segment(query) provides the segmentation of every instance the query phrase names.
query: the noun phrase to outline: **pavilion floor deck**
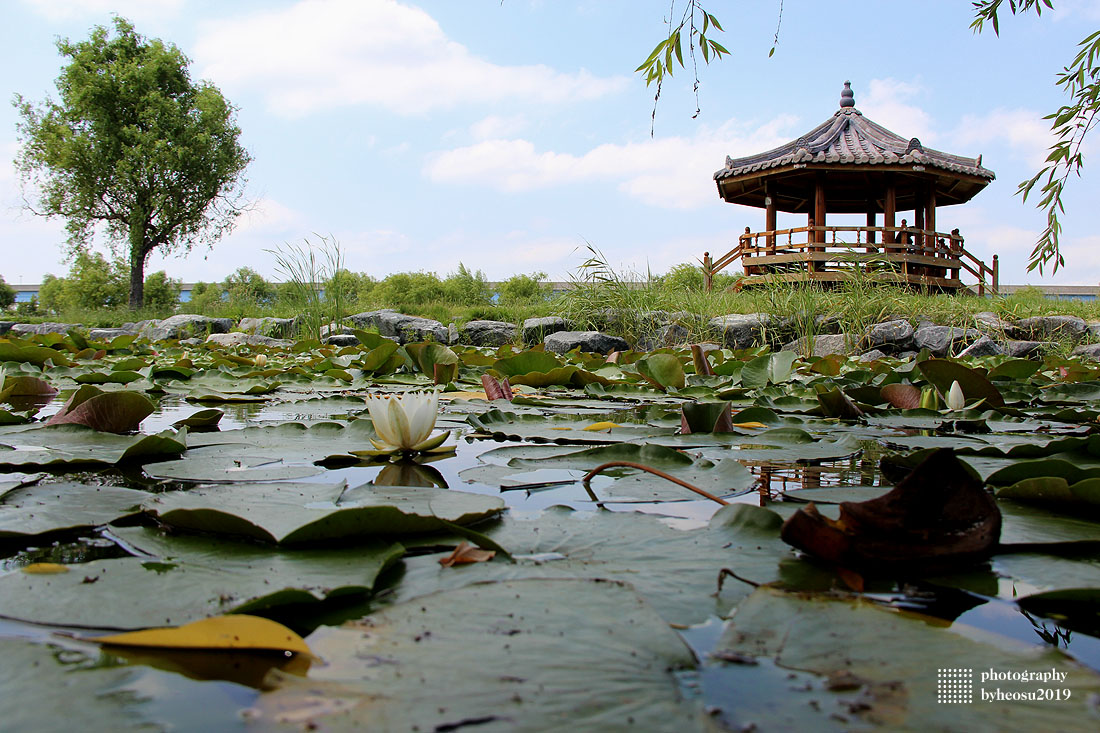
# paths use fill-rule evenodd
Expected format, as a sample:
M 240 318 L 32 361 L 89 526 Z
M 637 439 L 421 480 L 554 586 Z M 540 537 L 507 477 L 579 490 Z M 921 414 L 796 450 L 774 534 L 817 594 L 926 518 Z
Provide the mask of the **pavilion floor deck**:
M 988 291 L 996 294 L 998 282 L 998 262 L 995 254 L 991 267 L 965 249 L 961 235 L 910 228 L 839 226 L 817 226 L 762 232 L 745 232 L 735 248 L 716 259 L 704 254 L 704 274 L 709 288 L 714 275 L 740 259 L 746 276 L 737 283 L 738 288 L 777 282 L 813 282 L 825 285 L 842 283 L 857 275 L 873 275 L 877 281 L 933 292 L 973 291 L 983 295 Z M 974 278 L 976 283 L 967 284 L 961 279 L 964 273 Z

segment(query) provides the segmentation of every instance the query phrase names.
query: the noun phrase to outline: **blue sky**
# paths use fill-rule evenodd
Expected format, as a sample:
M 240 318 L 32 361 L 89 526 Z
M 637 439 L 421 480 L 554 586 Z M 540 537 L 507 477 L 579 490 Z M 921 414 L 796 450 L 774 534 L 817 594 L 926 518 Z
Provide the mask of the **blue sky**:
M 697 120 L 689 73 L 681 72 L 665 86 L 651 137 L 652 92 L 633 71 L 662 36 L 668 0 L 438 0 L 421 2 L 388 0 L 5 0 L 0 40 L 0 92 L 39 101 L 51 92 L 62 63 L 55 38 L 81 39 L 116 13 L 130 19 L 141 33 L 177 44 L 192 60 L 192 75 L 210 80 L 237 106 L 243 142 L 252 155 L 247 190 L 256 207 L 230 236 L 185 258 L 153 256 L 147 267 L 187 281 L 221 279 L 242 265 L 276 278 L 274 258 L 263 250 L 323 233 L 340 241 L 350 269 L 381 277 L 396 271 L 429 270 L 445 276 L 462 262 L 494 279 L 539 271 L 562 280 L 584 260 L 589 242 L 621 270 L 656 273 L 730 248 L 745 226 L 763 229 L 763 212 L 721 202 L 711 177 L 726 159 L 765 150 L 795 138 L 834 114 L 844 80 L 851 80 L 858 110 L 901 135 L 956 154 L 982 157 L 998 178 L 969 204 L 939 211 L 939 229 L 961 228 L 969 249 L 985 259 L 1000 254 L 1003 283 L 1100 283 L 1100 228 L 1090 218 L 1100 200 L 1100 163 L 1086 156 L 1086 173 L 1068 191 L 1062 248 L 1068 265 L 1053 276 L 1025 272 L 1027 258 L 1045 216 L 1015 195 L 1016 185 L 1039 168 L 1052 138 L 1043 116 L 1064 103 L 1053 77 L 1074 56 L 1076 43 L 1100 25 L 1100 2 L 1060 0 L 1042 17 L 1003 17 L 1000 37 L 970 32 L 970 3 L 962 0 L 785 0 L 778 49 L 768 58 L 779 14 L 779 0 L 705 3 L 727 30 L 716 36 L 733 54 L 702 70 Z M 65 274 L 63 225 L 22 211 L 19 181 L 9 162 L 17 153 L 16 111 L 0 106 L 0 239 L 5 254 L 0 272 L 9 283 L 37 283 L 45 273 Z

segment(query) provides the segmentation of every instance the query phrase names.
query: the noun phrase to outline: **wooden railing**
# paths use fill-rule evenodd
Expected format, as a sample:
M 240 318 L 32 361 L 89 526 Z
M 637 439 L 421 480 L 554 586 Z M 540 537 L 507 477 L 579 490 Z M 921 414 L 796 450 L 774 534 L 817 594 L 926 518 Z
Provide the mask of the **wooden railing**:
M 966 249 L 958 230 L 948 233 L 905 227 L 835 226 L 810 226 L 752 233 L 747 229 L 733 249 L 712 261 L 709 252 L 704 254 L 703 269 L 707 289 L 711 290 L 714 275 L 740 259 L 749 279 L 841 281 L 856 268 L 883 270 L 886 279 L 901 283 L 950 290 L 965 287 L 960 278 L 963 271 L 977 279 L 977 294 L 998 293 L 998 256 L 993 256 L 992 266 L 987 265 Z

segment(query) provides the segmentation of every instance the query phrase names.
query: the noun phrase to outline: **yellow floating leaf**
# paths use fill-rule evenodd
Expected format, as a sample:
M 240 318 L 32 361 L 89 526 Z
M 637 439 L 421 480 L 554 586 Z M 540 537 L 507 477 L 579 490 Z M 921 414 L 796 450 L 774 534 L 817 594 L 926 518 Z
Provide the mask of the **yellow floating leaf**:
M 477 399 L 484 400 L 489 400 L 485 391 L 455 391 L 453 392 L 442 392 L 438 395 L 441 401 L 454 400 L 460 399 L 467 400 Z
M 450 555 L 439 559 L 439 564 L 444 567 L 453 567 L 454 565 L 475 563 L 489 561 L 495 557 L 496 552 L 492 550 L 486 550 L 475 547 L 471 545 L 466 541 L 462 541 Z
M 234 650 L 265 650 L 288 651 L 310 654 L 309 648 L 301 637 L 283 625 L 265 618 L 241 614 L 213 617 L 176 627 L 157 628 L 86 639 L 96 643 L 119 646 L 187 649 Z
M 743 423 L 733 423 L 734 427 L 741 428 L 750 429 L 748 428 L 757 429 L 762 429 L 768 426 L 764 424 L 759 422 L 745 422 Z
M 29 574 L 54 574 L 67 573 L 70 569 L 67 565 L 55 563 L 41 562 L 27 565 L 21 568 L 22 572 Z
M 599 431 L 608 430 L 613 428 L 622 427 L 621 425 L 608 421 L 604 421 L 600 422 L 597 422 L 583 428 L 584 431 Z

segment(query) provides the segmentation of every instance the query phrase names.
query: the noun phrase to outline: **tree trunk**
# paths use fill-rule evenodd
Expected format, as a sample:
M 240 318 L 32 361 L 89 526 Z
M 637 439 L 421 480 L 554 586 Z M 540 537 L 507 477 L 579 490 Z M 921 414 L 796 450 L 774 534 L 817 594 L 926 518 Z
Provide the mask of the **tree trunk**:
M 134 311 L 143 307 L 144 293 L 144 265 L 148 252 L 145 241 L 145 226 L 132 224 L 129 232 L 130 248 L 130 279 L 129 308 Z

